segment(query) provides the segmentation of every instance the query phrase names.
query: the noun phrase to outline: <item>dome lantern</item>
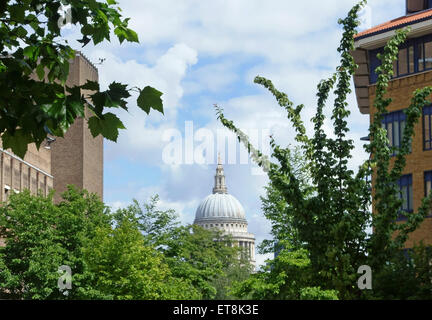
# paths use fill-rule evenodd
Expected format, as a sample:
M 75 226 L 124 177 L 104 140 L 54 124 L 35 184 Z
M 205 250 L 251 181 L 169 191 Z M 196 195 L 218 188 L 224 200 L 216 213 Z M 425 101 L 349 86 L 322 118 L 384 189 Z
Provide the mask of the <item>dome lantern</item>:
M 225 177 L 223 167 L 221 161 L 220 154 L 218 154 L 218 164 L 216 170 L 215 181 L 215 185 L 213 189 L 213 194 L 219 193 L 222 194 L 228 194 L 227 189 L 225 181 Z

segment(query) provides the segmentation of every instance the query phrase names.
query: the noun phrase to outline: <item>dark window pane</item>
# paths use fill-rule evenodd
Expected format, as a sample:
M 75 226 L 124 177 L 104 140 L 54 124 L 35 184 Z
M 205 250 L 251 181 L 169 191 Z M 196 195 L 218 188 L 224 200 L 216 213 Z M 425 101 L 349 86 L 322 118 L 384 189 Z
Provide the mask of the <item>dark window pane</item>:
M 432 42 L 426 42 L 425 45 L 425 69 L 432 69 Z
M 392 146 L 393 146 L 393 132 L 392 123 L 388 123 L 387 126 L 387 136 L 389 140 L 389 145 Z
M 431 122 L 431 116 L 429 115 L 425 115 L 424 118 L 424 138 L 426 145 L 425 144 L 425 149 L 430 149 L 431 137 L 431 130 L 430 126 Z
M 402 190 L 402 198 L 403 202 L 402 209 L 406 211 L 408 211 L 408 189 L 407 187 L 403 187 Z
M 394 146 L 399 147 L 400 145 L 400 134 L 399 121 L 394 121 Z
M 398 153 L 398 149 L 401 147 L 403 139 L 403 135 L 406 124 L 406 116 L 402 109 L 401 111 L 392 112 L 384 115 L 382 123 L 382 127 L 386 130 L 387 137 L 389 141 L 388 143 L 389 147 L 395 147 L 393 154 L 394 155 Z M 411 146 L 410 149 L 411 151 Z
M 397 60 L 393 62 L 393 77 L 397 77 L 398 75 L 397 64 L 398 64 Z
M 406 49 L 401 49 L 399 52 L 398 60 L 399 70 L 399 76 L 402 75 L 407 74 L 408 72 L 408 68 L 407 53 L 407 49 L 405 48 Z
M 418 71 L 420 72 L 424 70 L 424 46 L 423 42 L 422 42 L 418 44 L 417 53 L 418 54 L 417 58 L 418 62 Z
M 413 211 L 413 202 L 412 175 L 406 175 L 401 177 L 398 183 L 399 185 L 400 191 L 399 196 L 402 201 L 402 208 L 400 208 L 404 211 L 411 212 Z
M 415 47 L 411 46 L 408 49 L 409 58 L 408 56 L 409 63 L 409 73 L 413 73 L 415 72 L 414 63 L 414 48 Z
M 408 0 L 407 3 L 407 12 L 410 13 L 411 13 L 419 11 L 426 9 L 424 0 Z

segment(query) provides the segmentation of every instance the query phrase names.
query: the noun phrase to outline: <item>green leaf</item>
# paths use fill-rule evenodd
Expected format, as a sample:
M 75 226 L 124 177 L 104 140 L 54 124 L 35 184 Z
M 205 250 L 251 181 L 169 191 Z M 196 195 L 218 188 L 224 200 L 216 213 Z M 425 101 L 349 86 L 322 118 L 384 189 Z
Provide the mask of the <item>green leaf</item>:
M 124 125 L 119 118 L 115 115 L 111 113 L 107 113 L 103 115 L 103 119 L 96 117 L 91 117 L 88 121 L 89 128 L 93 137 L 97 137 L 100 133 L 104 137 L 112 141 L 116 142 L 119 134 L 118 129 L 125 129 Z
M 18 23 L 22 23 L 25 22 L 25 7 L 24 7 L 20 5 L 12 5 L 9 9 L 10 15 L 12 20 Z
M 93 34 L 94 30 L 93 26 L 92 26 L 88 24 L 84 25 L 81 29 L 81 33 L 84 35 L 89 35 Z
M 32 142 L 32 137 L 27 133 L 26 133 L 21 129 L 16 131 L 15 132 L 12 136 L 7 130 L 2 136 L 3 146 L 4 149 L 12 149 L 13 154 L 14 153 L 21 158 L 25 158 L 24 157 L 27 151 L 28 145 L 28 144 Z
M 20 26 L 14 29 L 14 31 L 18 37 L 22 38 L 26 36 L 27 35 L 27 31 L 24 27 Z
M 138 106 L 148 114 L 149 114 L 151 108 L 155 109 L 163 114 L 163 105 L 161 97 L 163 93 L 152 87 L 148 86 L 146 86 L 142 91 L 141 89 L 140 94 L 137 100 L 137 102 Z
M 110 37 L 109 30 L 109 29 L 107 25 L 101 24 L 102 25 L 95 26 L 93 30 L 92 38 L 95 45 L 105 40 L 106 38 L 109 42 L 109 35 Z
M 88 81 L 82 86 L 81 85 L 81 89 L 95 91 L 99 91 L 100 89 L 99 83 L 95 81 L 86 80 Z
M 127 36 L 125 31 L 123 27 L 118 27 L 116 28 L 115 28 L 114 32 L 115 34 L 118 38 L 121 44 L 124 40 L 126 40 Z
M 33 59 L 35 51 L 36 51 L 36 47 L 34 46 L 29 46 L 25 48 L 24 48 L 23 52 L 24 56 L 28 57 L 29 59 Z
M 36 69 L 36 72 L 40 80 L 43 80 L 45 76 L 45 74 L 44 65 L 40 64 L 39 63 Z
M 139 43 L 138 35 L 134 30 L 127 28 L 125 31 L 126 35 L 126 39 L 130 42 L 134 42 Z
M 124 108 L 126 107 L 126 103 L 124 99 L 128 98 L 131 96 L 128 90 L 127 89 L 127 85 L 122 84 L 120 83 L 114 82 L 109 85 L 109 91 L 107 91 L 107 93 L 112 102 L 111 106 L 117 106 L 119 105 Z

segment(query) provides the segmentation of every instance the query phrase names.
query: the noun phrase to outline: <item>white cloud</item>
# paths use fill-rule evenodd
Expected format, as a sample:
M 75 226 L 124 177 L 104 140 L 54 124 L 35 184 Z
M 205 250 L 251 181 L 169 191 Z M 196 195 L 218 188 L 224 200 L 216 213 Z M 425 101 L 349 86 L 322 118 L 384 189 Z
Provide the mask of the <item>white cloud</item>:
M 90 45 L 83 50 L 95 62 L 100 57 L 108 59 L 98 67 L 102 86 L 115 80 L 139 86 L 151 85 L 162 91 L 166 111 L 164 117 L 153 111 L 148 117 L 133 104 L 130 113 L 122 113 L 121 118 L 128 129 L 121 132 L 118 144 L 106 143 L 106 160 L 124 159 L 136 161 L 144 165 L 159 165 L 163 178 L 151 187 L 140 187 L 140 181 L 135 181 L 127 191 L 129 196 L 143 200 L 150 195 L 160 193 L 162 206 L 177 209 L 183 222 L 192 222 L 195 209 L 203 198 L 211 192 L 214 168 L 196 165 L 172 167 L 160 164 L 164 144 L 161 139 L 164 131 L 171 128 L 183 129 L 177 123 L 184 109 L 184 98 L 193 99 L 194 103 L 190 117 L 214 132 L 223 127 L 216 119 L 211 105 L 216 102 L 224 108 L 227 117 L 233 120 L 239 127 L 247 129 L 271 129 L 282 146 L 294 141 L 293 128 L 286 118 L 286 112 L 278 106 L 273 96 L 265 90 L 253 85 L 253 79 L 257 74 L 270 78 L 279 89 L 287 93 L 295 104 L 305 103 L 304 120 L 310 134 L 312 127 L 309 118 L 315 114 L 316 96 L 316 86 L 321 79 L 329 76 L 338 63 L 337 48 L 341 31 L 336 22 L 338 17 L 344 17 L 349 9 L 357 0 L 296 1 L 276 0 L 267 1 L 255 0 L 185 0 L 179 1 L 119 0 L 124 16 L 131 17 L 130 26 L 138 32 L 142 45 L 130 44 L 104 43 L 96 48 Z M 255 233 L 258 242 L 268 236 L 270 225 L 261 214 L 259 198 L 267 181 L 265 177 L 251 175 L 249 165 L 225 166 L 229 191 L 239 199 L 247 211 L 251 231 Z M 349 98 L 351 112 L 350 126 L 353 130 L 350 134 L 357 146 L 352 164 L 356 167 L 364 157 L 359 139 L 367 134 L 368 117 L 360 114 L 353 93 Z M 373 24 L 380 23 L 403 14 L 404 0 L 370 0 Z M 218 98 L 229 90 L 240 87 L 254 88 L 243 92 L 231 91 L 228 97 Z M 331 120 L 326 120 L 325 131 L 332 135 Z M 329 119 L 332 110 L 327 107 L 326 114 Z M 113 206 L 122 206 L 120 202 L 113 201 Z M 261 264 L 265 257 L 259 256 L 258 260 Z
M 160 151 L 162 132 L 167 129 L 173 127 L 176 120 L 177 113 L 183 93 L 181 83 L 189 67 L 197 63 L 197 52 L 184 44 L 176 44 L 157 60 L 156 64 L 152 67 L 134 60 L 123 61 L 112 53 L 106 50 L 94 49 L 87 54 L 94 62 L 99 56 L 107 59 L 98 69 L 102 88 L 107 87 L 109 83 L 115 81 L 125 83 L 142 88 L 148 85 L 152 86 L 163 92 L 164 115 L 152 110 L 149 116 L 137 107 L 136 103 L 137 93 L 129 101 L 129 112 L 117 111 L 128 130 L 121 130 L 117 144 L 107 143 L 108 159 L 122 155 L 128 155 L 135 160 L 144 154 L 151 155 L 150 162 L 160 161 Z

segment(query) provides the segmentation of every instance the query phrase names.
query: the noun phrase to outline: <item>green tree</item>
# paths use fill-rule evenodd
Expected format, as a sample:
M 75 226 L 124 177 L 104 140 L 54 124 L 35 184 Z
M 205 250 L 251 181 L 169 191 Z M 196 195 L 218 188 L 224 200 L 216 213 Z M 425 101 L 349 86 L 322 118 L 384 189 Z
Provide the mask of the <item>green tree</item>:
M 287 231 L 287 236 L 294 230 L 301 249 L 305 249 L 308 255 L 313 287 L 320 287 L 324 290 L 336 290 L 340 299 L 352 299 L 370 297 L 368 293 L 360 291 L 357 287 L 357 269 L 362 265 L 369 265 L 377 276 L 388 270 L 385 266 L 400 253 L 410 233 L 418 227 L 428 213 L 432 198 L 432 194 L 427 197 L 417 211 L 409 215 L 405 223 L 394 223 L 401 209 L 402 201 L 395 186 L 403 171 L 415 125 L 421 116 L 423 106 L 430 103 L 427 99 L 432 91 L 431 87 L 415 90 L 412 101 L 406 112 L 407 118 L 403 141 L 393 165 L 391 165 L 391 154 L 395 151 L 390 147 L 385 129 L 381 125 L 381 120 L 391 101 L 386 95 L 388 84 L 393 75 L 393 62 L 397 59 L 398 47 L 406 40 L 407 30 L 401 30 L 389 41 L 380 57 L 382 64 L 377 70 L 378 77 L 374 107 L 377 111 L 369 130 L 371 143 L 365 147 L 370 157 L 355 173 L 347 167 L 354 147 L 353 141 L 347 138 L 348 128 L 347 118 L 349 114 L 347 96 L 351 92 L 350 81 L 357 68 L 351 53 L 354 48 L 354 36 L 358 25 L 357 14 L 366 1 L 362 1 L 351 10 L 346 18 L 338 22 L 343 25 L 344 31 L 338 51 L 341 55 L 341 61 L 335 72 L 329 79 L 321 81 L 318 86 L 317 112 L 312 121 L 314 125 L 314 136 L 308 136 L 300 114 L 305 105 L 295 106 L 285 93 L 278 91 L 269 79 L 255 77 L 255 82 L 265 87 L 274 95 L 279 105 L 287 111 L 288 118 L 296 132 L 295 138 L 301 149 L 306 168 L 311 173 L 310 186 L 302 186 L 302 177 L 297 174 L 290 157 L 290 148 L 282 148 L 271 138 L 272 155 L 277 162 L 272 163 L 250 144 L 247 136 L 236 127 L 233 122 L 226 119 L 221 108 L 216 106 L 218 117 L 223 125 L 233 131 L 249 150 L 252 158 L 268 173 L 272 185 L 284 199 L 293 229 Z M 335 138 L 328 137 L 322 128 L 325 120 L 324 108 L 332 89 L 335 96 L 331 117 Z M 370 211 L 372 191 L 374 195 L 374 214 Z M 372 227 L 374 231 L 371 235 L 367 233 L 367 227 Z M 280 217 L 275 217 L 275 222 L 282 224 Z M 373 176 L 373 188 L 369 176 Z
M 133 200 L 133 203 L 125 208 L 118 209 L 114 214 L 115 220 L 119 222 L 123 221 L 125 219 L 132 221 L 137 224 L 140 230 L 143 234 L 145 236 L 146 242 L 156 247 L 166 244 L 168 240 L 174 233 L 180 225 L 178 218 L 178 214 L 172 209 L 164 210 L 158 209 L 159 195 L 152 196 L 148 203 L 144 203 L 142 208 L 137 200 Z
M 196 225 L 191 225 L 178 228 L 163 249 L 166 259 L 172 270 L 174 275 L 183 279 L 190 281 L 194 286 L 200 292 L 202 299 L 214 299 L 218 296 L 228 298 L 229 294 L 227 288 L 235 279 L 238 273 L 231 273 L 236 268 L 240 268 L 242 273 L 249 273 L 251 268 L 249 263 L 242 259 L 240 249 L 235 246 L 231 238 L 215 230 L 208 230 Z M 220 281 L 230 275 L 233 277 L 228 279 L 226 285 Z
M 8 203 L 0 207 L 0 238 L 4 238 L 5 246 L 0 248 L 0 298 L 9 299 L 197 299 L 201 297 L 200 293 L 188 279 L 174 276 L 162 252 L 157 250 L 142 233 L 136 220 L 126 218 L 119 212 L 112 214 L 99 199 L 97 195 L 70 187 L 62 196 L 63 200 L 57 205 L 52 202 L 52 193 L 48 198 L 41 195 L 32 196 L 27 189 L 19 194 L 12 194 Z M 58 282 L 61 275 L 57 270 L 64 265 L 69 266 L 72 272 L 72 289 L 65 291 L 59 291 Z
M 374 283 L 373 297 L 381 299 L 393 299 L 416 300 L 428 300 L 432 299 L 432 248 L 421 243 L 408 250 L 396 254 L 391 260 L 387 262 L 383 269 L 378 275 L 374 276 Z
M 232 291 L 235 296 L 257 300 L 309 300 L 313 299 L 320 300 L 338 300 L 338 294 L 336 290 L 327 290 L 323 289 L 316 283 L 308 251 L 305 249 L 291 245 L 291 240 L 278 240 L 278 254 L 274 259 L 268 260 L 264 266 L 257 273 L 253 274 L 247 279 L 243 281 L 239 281 L 234 284 Z
M 143 236 L 143 240 L 146 246 L 156 248 L 163 258 L 163 263 L 167 264 L 173 278 L 183 283 L 181 292 L 176 298 L 193 299 L 213 299 L 217 297 L 225 299 L 232 298 L 229 289 L 234 281 L 245 279 L 250 273 L 250 264 L 241 255 L 240 248 L 233 246 L 232 239 L 215 230 L 207 230 L 195 225 L 181 226 L 178 220 L 178 214 L 173 210 L 161 210 L 158 205 L 159 197 L 157 194 L 142 206 L 136 200 L 126 208 L 117 210 L 113 215 L 115 220 L 115 225 L 120 225 L 125 222 L 131 223 L 137 227 Z
M 116 142 L 118 135 L 118 130 L 126 128 L 113 112 L 106 112 L 107 108 L 121 108 L 127 110 L 126 99 L 130 97 L 133 90 L 139 93 L 137 105 L 148 114 L 152 108 L 163 113 L 161 92 L 149 86 L 142 89 L 117 82 L 111 83 L 106 91 L 101 91 L 97 82 L 89 81 L 81 86 L 69 87 L 65 85 L 69 72 L 69 61 L 74 58 L 75 52 L 61 36 L 61 27 L 70 17 L 70 24 L 80 28 L 81 37 L 80 41 L 84 46 L 92 40 L 95 45 L 110 39 L 112 30 L 119 41 L 139 42 L 137 33 L 128 27 L 129 18 L 123 18 L 116 0 L 96 1 L 98 0 L 2 0 L 0 4 L 0 132 L 4 148 L 9 148 L 20 157 L 24 157 L 28 144 L 34 142 L 38 148 L 49 134 L 62 137 L 66 131 L 74 122 L 77 117 L 83 117 L 86 106 L 92 113 L 87 123 L 94 138 L 99 135 Z M 70 9 L 65 16 L 60 14 L 62 5 L 69 5 Z M 36 75 L 40 80 L 35 80 L 31 75 Z
M 282 193 L 281 193 L 270 180 L 269 185 L 265 187 L 266 195 L 261 197 L 262 207 L 262 212 L 267 219 L 272 222 L 272 228 L 271 230 L 272 240 L 264 240 L 257 248 L 261 254 L 272 253 L 282 249 L 282 242 L 289 240 L 290 246 L 299 249 L 302 245 L 299 240 L 298 231 L 295 226 L 293 214 L 289 211 L 293 210 L 293 206 L 289 203 L 287 203 Z M 311 188 L 311 175 L 302 155 L 301 150 L 298 146 L 294 146 L 291 150 L 287 148 L 285 156 L 289 159 L 289 163 L 292 165 L 294 173 L 299 179 L 300 187 L 303 192 L 308 193 L 310 197 L 314 192 L 314 188 Z
M 82 255 L 82 249 L 90 238 L 95 235 L 97 228 L 109 225 L 109 220 L 105 212 L 105 208 L 96 195 L 90 195 L 85 191 L 80 192 L 71 187 L 63 196 L 64 200 L 58 205 L 53 205 L 52 194 L 48 197 L 40 196 L 32 196 L 27 189 L 19 194 L 11 195 L 8 203 L 0 206 L 0 238 L 4 239 L 6 245 L 0 249 L 0 297 L 10 299 L 60 299 L 66 297 L 59 291 L 58 284 L 59 275 L 58 270 L 60 266 L 67 265 L 71 267 L 73 273 L 72 278 L 73 286 L 69 293 L 68 298 L 74 299 L 89 295 L 96 298 L 104 297 L 90 286 L 88 280 L 93 276 L 89 273 Z
M 89 271 L 95 275 L 92 287 L 105 294 L 110 299 L 120 300 L 141 299 L 150 300 L 173 299 L 193 299 L 199 297 L 195 289 L 186 281 L 172 276 L 169 267 L 164 261 L 163 255 L 152 247 L 146 245 L 145 241 L 136 224 L 126 219 L 114 228 L 108 227 L 98 229 L 96 235 L 84 249 L 84 259 L 88 265 Z

